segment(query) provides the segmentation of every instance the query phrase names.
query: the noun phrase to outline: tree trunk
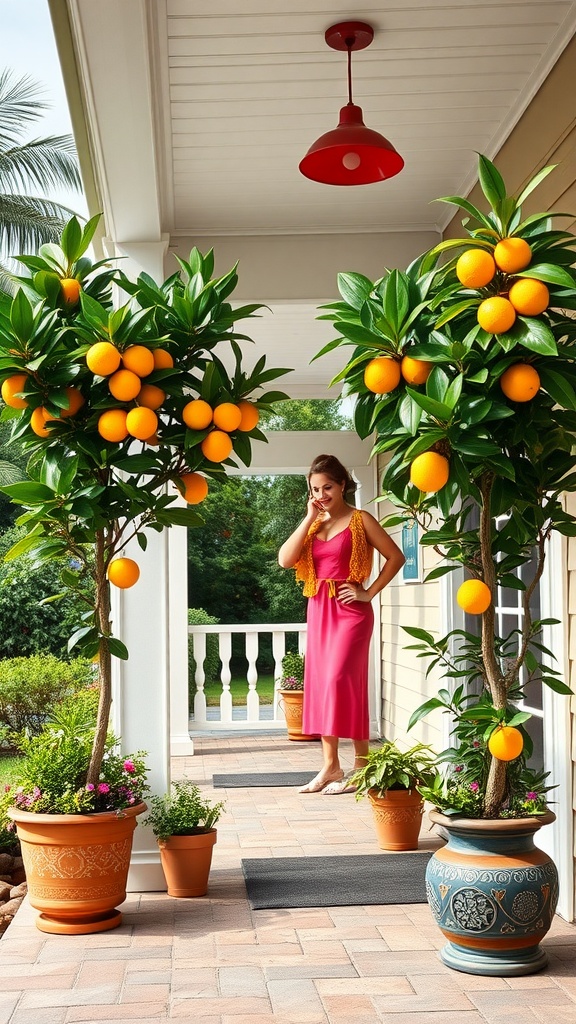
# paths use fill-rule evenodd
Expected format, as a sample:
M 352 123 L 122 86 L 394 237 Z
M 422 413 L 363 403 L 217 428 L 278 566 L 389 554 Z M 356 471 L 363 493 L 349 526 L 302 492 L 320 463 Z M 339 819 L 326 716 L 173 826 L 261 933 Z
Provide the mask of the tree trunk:
M 106 539 L 105 530 L 97 530 L 95 549 L 95 581 L 96 601 L 95 605 L 96 621 L 100 636 L 98 658 L 99 656 L 99 700 L 94 741 L 87 778 L 87 782 L 96 786 L 98 784 L 107 738 L 112 700 L 111 677 L 111 656 L 108 641 L 111 632 L 110 609 L 110 586 L 106 576 L 105 561 Z
M 493 475 L 486 473 L 481 478 L 480 485 L 482 500 L 479 531 L 480 551 L 484 581 L 491 591 L 492 602 L 482 617 L 482 658 L 485 675 L 485 682 L 489 690 L 493 705 L 498 710 L 504 710 L 507 702 L 507 691 L 505 681 L 495 653 L 495 618 L 494 601 L 497 590 L 497 582 L 492 550 L 492 537 L 493 527 L 491 511 L 491 494 L 493 482 Z M 506 791 L 506 764 L 492 757 L 486 788 L 483 817 L 497 817 Z

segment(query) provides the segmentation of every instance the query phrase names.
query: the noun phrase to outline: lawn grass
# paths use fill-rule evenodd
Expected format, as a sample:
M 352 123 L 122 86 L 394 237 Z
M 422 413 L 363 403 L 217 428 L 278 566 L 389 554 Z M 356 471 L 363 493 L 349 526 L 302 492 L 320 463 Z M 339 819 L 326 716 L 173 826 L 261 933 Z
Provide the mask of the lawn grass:
M 258 675 L 257 689 L 261 705 L 269 705 L 273 704 L 274 686 L 274 675 Z M 230 689 L 232 696 L 232 706 L 245 706 L 248 690 L 248 681 L 244 678 L 231 679 Z M 207 707 L 219 707 L 222 690 L 221 681 L 205 683 L 204 691 L 206 696 Z
M 0 788 L 3 788 L 5 785 L 12 784 L 17 781 L 20 769 L 23 759 L 22 755 L 12 754 L 2 754 L 0 757 Z

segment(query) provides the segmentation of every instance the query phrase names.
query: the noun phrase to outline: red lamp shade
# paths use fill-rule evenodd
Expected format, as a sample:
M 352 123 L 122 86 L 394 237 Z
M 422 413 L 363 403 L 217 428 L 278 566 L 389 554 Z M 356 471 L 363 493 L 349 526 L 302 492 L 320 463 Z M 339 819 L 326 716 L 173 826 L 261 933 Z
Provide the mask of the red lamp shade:
M 368 184 L 391 178 L 404 168 L 404 160 L 389 141 L 379 133 L 365 126 L 361 108 L 353 103 L 349 103 L 340 109 L 340 119 L 337 127 L 318 138 L 311 146 L 299 165 L 300 172 L 310 179 L 326 184 L 343 186 Z

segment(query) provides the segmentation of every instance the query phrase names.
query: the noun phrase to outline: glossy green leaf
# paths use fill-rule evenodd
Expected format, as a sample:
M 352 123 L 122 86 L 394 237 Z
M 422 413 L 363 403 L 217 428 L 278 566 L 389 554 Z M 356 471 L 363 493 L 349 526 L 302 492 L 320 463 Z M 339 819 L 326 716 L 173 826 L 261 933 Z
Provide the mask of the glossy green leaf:
M 498 209 L 500 202 L 506 198 L 506 187 L 503 178 L 493 163 L 484 156 L 480 154 L 479 158 L 478 169 L 480 185 L 484 194 L 494 209 Z
M 363 275 L 358 273 L 339 273 L 337 278 L 338 288 L 343 299 L 355 309 L 359 310 L 372 291 L 373 285 L 371 281 Z

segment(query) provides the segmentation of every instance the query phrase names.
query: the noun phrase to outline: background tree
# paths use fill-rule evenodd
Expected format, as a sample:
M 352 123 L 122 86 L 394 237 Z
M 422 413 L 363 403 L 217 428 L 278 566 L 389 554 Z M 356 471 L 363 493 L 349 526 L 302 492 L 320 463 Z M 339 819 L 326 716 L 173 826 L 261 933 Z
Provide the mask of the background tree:
M 12 273 L 6 259 L 19 253 L 36 249 L 43 243 L 57 241 L 72 211 L 60 203 L 45 196 L 53 188 L 65 188 L 79 192 L 81 185 L 74 141 L 71 135 L 50 136 L 43 138 L 25 139 L 27 129 L 39 120 L 48 106 L 41 98 L 41 87 L 29 77 L 15 78 L 11 71 L 4 70 L 0 72 L 0 289 L 9 290 Z

